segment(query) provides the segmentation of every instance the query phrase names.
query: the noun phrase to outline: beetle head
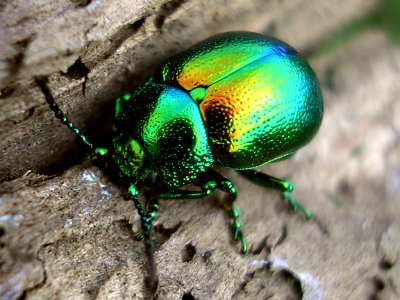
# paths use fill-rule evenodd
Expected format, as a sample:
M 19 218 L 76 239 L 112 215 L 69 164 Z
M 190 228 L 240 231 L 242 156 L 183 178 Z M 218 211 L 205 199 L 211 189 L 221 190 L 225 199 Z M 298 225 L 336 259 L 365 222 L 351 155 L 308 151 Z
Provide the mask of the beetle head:
M 145 162 L 145 153 L 141 145 L 134 139 L 128 136 L 121 133 L 120 135 L 115 138 L 112 143 L 113 147 L 112 156 L 118 167 L 124 176 L 130 179 L 137 180 L 142 178 L 141 174 L 143 174 Z

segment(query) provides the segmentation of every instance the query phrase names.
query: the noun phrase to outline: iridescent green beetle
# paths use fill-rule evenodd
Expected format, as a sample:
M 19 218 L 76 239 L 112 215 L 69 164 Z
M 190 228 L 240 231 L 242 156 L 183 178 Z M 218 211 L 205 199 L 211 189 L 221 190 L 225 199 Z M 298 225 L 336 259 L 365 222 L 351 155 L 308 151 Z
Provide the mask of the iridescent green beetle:
M 233 220 L 233 239 L 241 241 L 242 252 L 248 252 L 248 247 L 241 228 L 238 211 L 233 203 L 238 194 L 232 182 L 211 169 L 216 164 L 237 170 L 243 175 L 256 183 L 281 191 L 294 210 L 302 210 L 309 219 L 313 215 L 290 195 L 293 188 L 290 183 L 250 169 L 266 163 L 285 158 L 309 142 L 319 129 L 323 115 L 322 95 L 315 75 L 310 67 L 297 51 L 283 42 L 254 33 L 235 32 L 217 35 L 200 43 L 180 54 L 167 59 L 144 85 L 134 92 L 126 93 L 116 100 L 115 136 L 110 149 L 94 147 L 80 131 L 69 121 L 58 107 L 43 80 L 36 78 L 56 116 L 98 154 L 111 156 L 118 169 L 130 184 L 128 191 L 140 215 L 154 284 L 156 278 L 150 239 L 151 225 L 159 209 L 158 199 L 191 199 L 205 197 L 216 189 L 220 189 L 228 193 L 227 208 Z M 141 186 L 153 174 L 158 174 L 162 184 L 156 198 L 151 200 L 146 211 L 137 199 Z M 181 187 L 190 183 L 199 186 L 201 191 L 182 190 Z

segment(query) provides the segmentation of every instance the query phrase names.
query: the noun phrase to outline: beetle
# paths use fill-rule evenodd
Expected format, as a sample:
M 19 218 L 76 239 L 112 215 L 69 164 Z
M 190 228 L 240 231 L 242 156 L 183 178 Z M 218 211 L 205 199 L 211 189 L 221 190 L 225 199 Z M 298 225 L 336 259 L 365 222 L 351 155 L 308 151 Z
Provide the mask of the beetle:
M 293 209 L 303 211 L 307 218 L 312 218 L 312 213 L 295 200 L 291 194 L 293 187 L 290 182 L 253 170 L 257 166 L 287 158 L 310 141 L 318 131 L 323 117 L 323 101 L 317 78 L 309 65 L 295 49 L 280 40 L 249 32 L 230 32 L 217 35 L 198 43 L 188 50 L 165 60 L 151 77 L 137 90 L 125 93 L 116 100 L 115 119 L 115 135 L 109 148 L 96 147 L 86 137 L 61 111 L 42 77 L 35 78 L 55 115 L 71 130 L 96 154 L 110 158 L 127 182 L 128 194 L 133 201 L 140 217 L 150 267 L 149 271 L 153 286 L 158 286 L 150 236 L 151 225 L 159 210 L 159 199 L 195 199 L 205 197 L 217 189 L 227 192 L 226 208 L 233 220 L 233 239 L 240 241 L 243 254 L 249 251 L 239 218 L 239 212 L 234 203 L 237 197 L 237 191 L 232 181 L 211 168 L 216 165 L 237 170 L 241 174 L 255 183 L 281 191 Z M 140 188 L 156 173 L 161 184 L 156 196 L 144 207 L 138 200 Z M 197 185 L 201 190 L 180 189 L 187 184 Z

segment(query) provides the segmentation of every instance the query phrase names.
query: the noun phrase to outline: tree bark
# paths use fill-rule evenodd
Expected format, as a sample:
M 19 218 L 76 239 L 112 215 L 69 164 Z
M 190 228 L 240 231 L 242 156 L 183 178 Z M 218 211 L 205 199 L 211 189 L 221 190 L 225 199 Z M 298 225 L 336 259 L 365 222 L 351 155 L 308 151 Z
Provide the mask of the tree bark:
M 332 36 L 349 24 L 373 12 L 378 1 L 369 0 L 311 1 L 292 0 L 276 1 L 208 1 L 89 1 L 17 1 L 0 4 L 0 120 L 1 126 L 0 193 L 0 296 L 6 299 L 147 299 L 153 297 L 160 299 L 258 299 L 365 299 L 369 297 L 397 298 L 400 289 L 398 196 L 400 160 L 398 137 L 400 108 L 397 101 L 400 64 L 399 46 L 390 42 L 381 28 L 363 32 L 329 52 L 319 51 Z M 162 60 L 216 33 L 235 30 L 254 31 L 278 37 L 307 55 L 321 82 L 325 101 L 325 116 L 322 127 L 315 140 L 291 159 L 262 167 L 269 174 L 290 179 L 295 186 L 294 195 L 315 213 L 316 218 L 308 223 L 300 214 L 294 216 L 278 193 L 254 186 L 231 170 L 222 170 L 235 184 L 239 192 L 237 203 L 242 213 L 241 220 L 252 251 L 247 255 L 240 255 L 238 244 L 231 241 L 230 221 L 219 202 L 222 194 L 195 201 L 161 201 L 160 213 L 154 224 L 155 257 L 159 275 L 159 287 L 153 295 L 144 284 L 146 260 L 143 243 L 135 239 L 140 230 L 140 222 L 132 203 L 123 199 L 127 189 L 112 183 L 107 174 L 90 161 L 82 163 L 86 150 L 70 131 L 55 119 L 33 79 L 35 75 L 47 75 L 52 93 L 72 121 L 96 143 L 105 142 L 111 135 L 114 99 L 123 92 L 139 87 Z

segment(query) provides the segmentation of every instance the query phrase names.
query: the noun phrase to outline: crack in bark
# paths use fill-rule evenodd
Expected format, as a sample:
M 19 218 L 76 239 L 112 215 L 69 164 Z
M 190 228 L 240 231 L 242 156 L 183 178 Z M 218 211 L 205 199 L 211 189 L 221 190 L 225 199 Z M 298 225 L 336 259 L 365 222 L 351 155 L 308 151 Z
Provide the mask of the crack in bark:
M 182 6 L 186 1 L 187 0 L 173 0 L 168 2 L 167 2 L 161 6 L 155 19 L 154 22 L 155 27 L 162 31 L 162 28 L 165 22 L 165 19 L 169 17 L 170 16 Z

